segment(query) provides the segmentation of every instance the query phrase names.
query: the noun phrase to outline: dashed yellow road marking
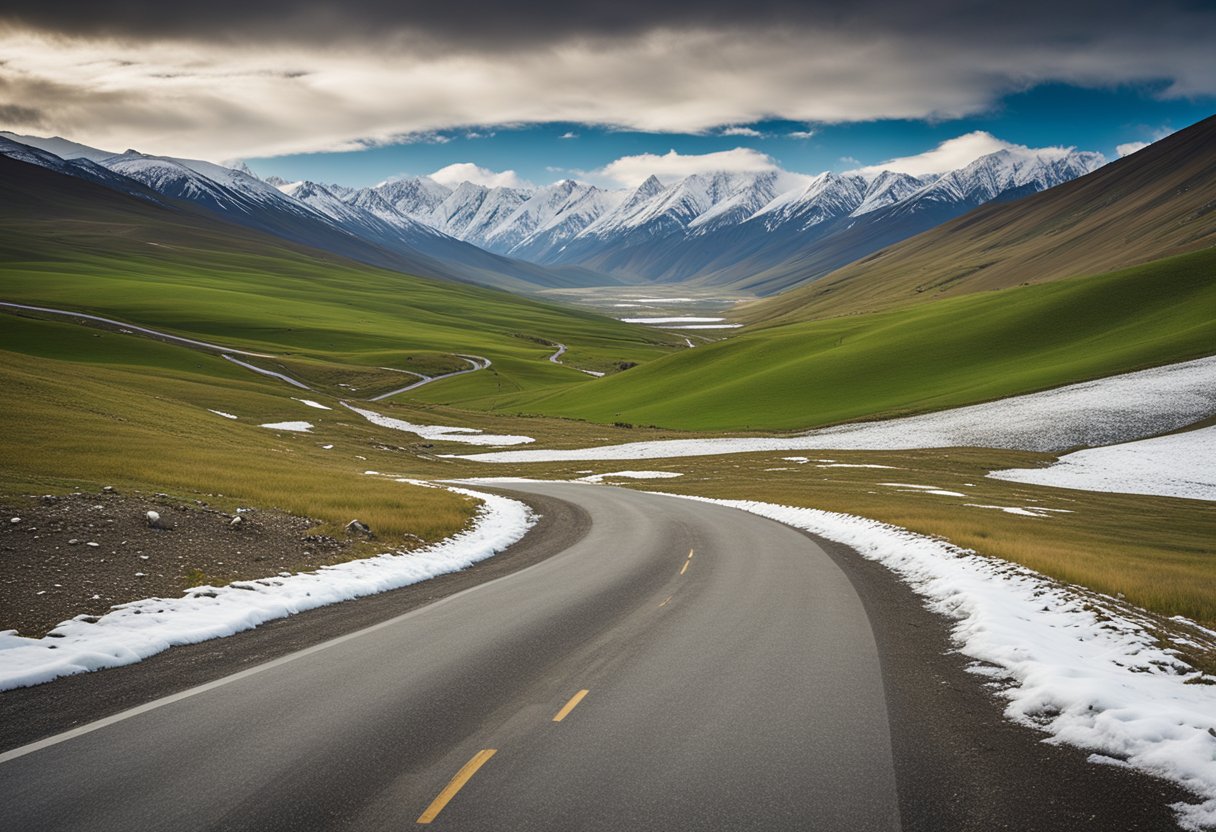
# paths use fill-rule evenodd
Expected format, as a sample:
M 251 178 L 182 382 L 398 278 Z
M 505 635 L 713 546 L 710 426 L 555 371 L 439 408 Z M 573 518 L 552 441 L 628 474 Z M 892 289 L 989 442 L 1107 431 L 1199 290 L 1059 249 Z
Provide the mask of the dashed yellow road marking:
M 690 559 L 692 558 L 695 550 L 690 548 L 687 558 Z
M 574 695 L 553 718 L 552 722 L 561 722 L 582 700 L 589 692 L 587 689 L 583 689 Z
M 684 575 L 688 568 L 691 560 L 686 560 L 683 565 L 679 573 L 681 576 Z
M 659 609 L 665 606 L 672 600 L 673 596 L 669 595 L 666 599 L 659 604 Z
M 450 801 L 483 765 L 496 753 L 496 749 L 483 749 L 473 756 L 456 774 L 417 820 L 417 824 L 428 824 L 435 819 Z

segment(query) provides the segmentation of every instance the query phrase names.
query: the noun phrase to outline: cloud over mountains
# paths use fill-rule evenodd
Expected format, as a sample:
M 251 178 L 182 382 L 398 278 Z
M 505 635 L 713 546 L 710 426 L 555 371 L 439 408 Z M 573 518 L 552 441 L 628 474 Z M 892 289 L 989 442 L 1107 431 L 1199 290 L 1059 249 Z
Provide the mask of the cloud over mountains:
M 1168 97 L 1216 93 L 1216 67 L 1209 46 L 1216 38 L 1216 9 L 1184 0 L 1150 5 L 1119 0 L 1062 4 L 1031 0 L 1011 12 L 956 0 L 908 4 L 885 0 L 861 0 L 842 10 L 837 3 L 760 0 L 754 3 L 547 2 L 454 4 L 419 2 L 185 2 L 172 4 L 135 0 L 113 5 L 71 0 L 54 4 L 10 0 L 0 12 L 0 112 L 9 128 L 66 133 L 94 144 L 221 158 L 360 147 L 458 127 L 559 121 L 660 132 L 699 132 L 744 126 L 771 117 L 812 124 L 888 118 L 950 118 L 983 111 L 1004 94 L 1051 81 L 1093 87 L 1148 82 Z

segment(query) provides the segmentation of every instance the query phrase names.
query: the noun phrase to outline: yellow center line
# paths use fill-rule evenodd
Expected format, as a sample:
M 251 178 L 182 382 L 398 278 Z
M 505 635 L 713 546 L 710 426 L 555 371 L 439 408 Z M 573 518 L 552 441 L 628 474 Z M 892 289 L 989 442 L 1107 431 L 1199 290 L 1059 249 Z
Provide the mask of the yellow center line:
M 450 801 L 477 771 L 496 753 L 496 749 L 483 749 L 473 756 L 456 774 L 417 820 L 417 824 L 428 824 L 435 819 Z
M 672 600 L 673 596 L 669 595 L 665 600 L 660 603 L 659 608 L 661 608 L 665 606 Z
M 683 565 L 679 573 L 681 576 L 684 575 L 688 568 L 690 561 L 686 560 Z
M 574 695 L 553 718 L 552 722 L 561 722 L 582 700 L 589 692 L 587 689 L 583 689 Z
M 690 548 L 687 558 L 690 559 L 692 558 L 695 550 Z

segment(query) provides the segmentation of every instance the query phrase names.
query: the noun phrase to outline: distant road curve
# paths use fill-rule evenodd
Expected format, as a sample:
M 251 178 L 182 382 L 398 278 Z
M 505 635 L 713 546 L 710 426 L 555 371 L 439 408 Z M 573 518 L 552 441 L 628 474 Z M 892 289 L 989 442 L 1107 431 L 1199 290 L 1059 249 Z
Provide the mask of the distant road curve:
M 313 390 L 309 386 L 285 374 L 256 366 L 232 357 L 238 355 L 257 358 L 274 359 L 273 355 L 228 347 L 204 341 L 174 335 L 150 328 L 87 313 L 76 311 L 0 301 L 0 307 L 11 309 L 38 312 L 66 317 L 79 318 L 101 323 L 118 328 L 120 332 L 137 332 L 162 340 L 221 353 L 222 357 L 231 362 L 259 374 L 279 379 L 300 389 Z M 458 354 L 458 356 L 470 364 L 470 368 L 431 377 L 424 376 L 418 381 L 411 384 L 368 399 L 370 401 L 379 401 L 432 382 L 488 368 L 492 363 L 489 359 L 479 356 Z
M 369 401 L 381 401 L 436 381 L 466 374 L 486 369 L 492 365 L 492 360 L 480 356 L 461 354 L 455 354 L 471 365 L 469 368 L 435 376 L 423 376 L 420 380 L 407 385 L 367 399 Z
M 21 304 L 0 301 L 0 307 L 44 313 L 68 317 L 81 318 L 117 327 L 121 330 L 128 330 L 142 333 L 156 338 L 212 351 L 262 358 L 275 358 L 272 355 L 233 348 L 199 340 L 179 336 L 113 319 L 76 311 Z

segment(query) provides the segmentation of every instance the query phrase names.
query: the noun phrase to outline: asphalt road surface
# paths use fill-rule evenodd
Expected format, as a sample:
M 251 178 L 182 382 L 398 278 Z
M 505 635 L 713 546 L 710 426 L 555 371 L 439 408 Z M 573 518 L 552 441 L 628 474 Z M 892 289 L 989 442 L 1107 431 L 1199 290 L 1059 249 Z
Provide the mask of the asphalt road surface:
M 587 518 L 587 532 L 555 554 L 406 613 L 94 723 L 0 755 L 0 830 L 395 829 L 426 825 L 439 830 L 885 830 L 901 828 L 1134 829 L 1172 827 L 1161 799 L 1172 793 L 1135 774 L 1083 763 L 1084 756 L 1043 747 L 1030 732 L 1015 726 L 977 727 L 991 715 L 974 689 L 962 700 L 932 685 L 957 685 L 958 678 L 910 653 L 911 640 L 893 654 L 891 627 L 918 628 L 919 604 L 899 599 L 911 618 L 870 621 L 883 599 L 866 574 L 847 575 L 839 557 L 798 531 L 737 510 L 612 488 L 554 483 L 509 486 L 578 505 Z

